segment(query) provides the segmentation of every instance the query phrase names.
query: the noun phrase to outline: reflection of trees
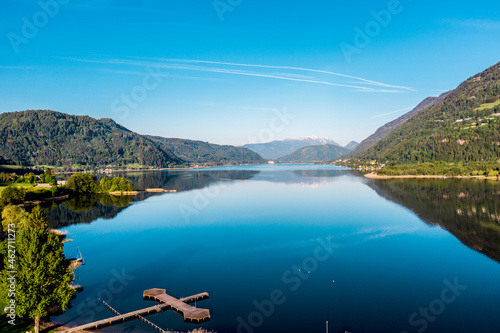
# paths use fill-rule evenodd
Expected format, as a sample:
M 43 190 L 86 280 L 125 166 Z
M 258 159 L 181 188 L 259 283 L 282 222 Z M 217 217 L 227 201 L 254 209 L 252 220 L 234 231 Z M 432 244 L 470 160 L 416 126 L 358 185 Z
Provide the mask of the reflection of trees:
M 135 189 L 158 188 L 162 188 L 167 190 L 186 191 L 203 188 L 211 184 L 224 180 L 248 180 L 255 176 L 260 171 L 236 170 L 220 170 L 216 171 L 208 170 L 188 170 L 184 171 L 165 171 L 128 173 L 124 173 L 119 176 L 125 177 L 131 181 Z
M 73 197 L 58 205 L 53 203 L 52 209 L 47 212 L 49 220 L 49 226 L 52 228 L 62 228 L 73 224 L 86 223 L 90 223 L 100 218 L 107 219 L 112 219 L 133 202 L 142 201 L 152 196 L 159 195 L 163 193 L 145 192 L 141 192 L 135 196 L 114 196 L 106 194 L 89 194 Z M 217 182 L 231 180 L 248 179 L 252 178 L 258 171 L 203 171 L 155 172 L 128 173 L 121 175 L 132 181 L 135 188 L 141 189 L 150 188 L 161 188 L 170 190 L 185 191 L 196 189 L 200 189 Z
M 391 179 L 387 180 L 375 181 L 368 183 L 377 193 L 386 198 L 410 209 L 426 222 L 431 224 L 438 225 L 451 233 L 465 245 L 478 251 L 499 262 L 500 262 L 500 184 L 488 181 L 476 181 L 456 179 L 439 180 L 435 179 Z
M 99 218 L 110 219 L 114 218 L 118 213 L 127 207 L 134 198 L 129 196 L 113 196 L 106 194 L 87 194 L 73 197 L 54 207 L 47 212 L 50 228 L 60 228 L 74 224 L 85 223 L 90 223 Z

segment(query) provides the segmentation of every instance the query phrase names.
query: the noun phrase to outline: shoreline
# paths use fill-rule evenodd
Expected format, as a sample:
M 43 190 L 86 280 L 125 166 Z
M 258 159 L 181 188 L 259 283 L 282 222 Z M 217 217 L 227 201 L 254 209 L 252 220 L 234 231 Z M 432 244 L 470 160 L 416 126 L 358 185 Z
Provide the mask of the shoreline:
M 262 163 L 260 164 L 247 164 L 229 165 L 207 166 L 192 167 L 178 168 L 168 168 L 146 169 L 129 169 L 113 170 L 108 172 L 88 171 L 55 171 L 55 174 L 64 174 L 85 173 L 94 173 L 111 174 L 119 172 L 136 172 L 159 171 L 170 171 L 187 170 L 191 170 L 206 169 L 222 167 L 241 166 L 265 165 L 268 163 Z
M 450 178 L 467 179 L 490 180 L 497 180 L 497 177 L 477 176 L 456 176 L 434 175 L 386 175 L 380 175 L 373 173 L 364 174 L 364 177 L 371 179 L 411 179 L 415 178 L 426 179 L 445 179 Z

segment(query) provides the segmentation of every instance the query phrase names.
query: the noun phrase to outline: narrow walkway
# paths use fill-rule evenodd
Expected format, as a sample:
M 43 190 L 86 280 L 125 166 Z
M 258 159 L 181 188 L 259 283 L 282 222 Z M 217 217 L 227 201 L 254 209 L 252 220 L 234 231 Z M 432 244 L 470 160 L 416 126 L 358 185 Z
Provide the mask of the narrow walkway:
M 143 298 L 147 300 L 153 300 L 161 304 L 123 314 L 118 314 L 118 312 L 106 304 L 104 304 L 116 314 L 116 316 L 76 327 L 63 331 L 66 333 L 77 332 L 83 330 L 95 330 L 123 323 L 124 322 L 136 319 L 146 320 L 142 317 L 169 310 L 172 310 L 182 315 L 185 322 L 196 323 L 198 324 L 210 320 L 209 310 L 192 307 L 189 303 L 192 303 L 209 298 L 209 293 L 203 293 L 179 299 L 177 299 L 167 294 L 165 289 L 154 288 L 144 291 Z

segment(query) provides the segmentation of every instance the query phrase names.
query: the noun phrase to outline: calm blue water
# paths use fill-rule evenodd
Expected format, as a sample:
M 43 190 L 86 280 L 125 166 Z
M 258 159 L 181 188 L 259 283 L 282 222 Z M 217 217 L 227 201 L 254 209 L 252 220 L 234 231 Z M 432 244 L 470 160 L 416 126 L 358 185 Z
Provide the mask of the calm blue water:
M 198 327 L 220 332 L 325 332 L 326 320 L 332 332 L 500 332 L 500 264 L 494 260 L 500 246 L 495 237 L 491 241 L 489 231 L 498 233 L 498 221 L 487 224 L 485 240 L 476 232 L 475 246 L 485 254 L 472 249 L 467 239 L 459 239 L 443 228 L 432 224 L 455 223 L 454 214 L 463 214 L 472 203 L 482 215 L 495 219 L 495 197 L 489 197 L 492 202 L 458 202 L 462 209 L 447 201 L 437 204 L 444 209 L 451 205 L 449 216 L 429 206 L 437 201 L 417 197 L 422 185 L 408 189 L 406 184 L 369 180 L 333 166 L 295 165 L 277 165 L 150 173 L 130 175 L 138 187 L 178 188 L 178 192 L 151 196 L 118 211 L 115 217 L 65 227 L 72 242 L 65 245 L 66 256 L 75 257 L 77 244 L 85 258 L 85 265 L 76 271 L 77 283 L 85 288 L 72 302 L 72 308 L 53 320 L 71 326 L 112 316 L 111 312 L 95 302 L 99 296 L 122 313 L 150 306 L 155 303 L 142 300 L 142 291 L 151 288 L 164 288 L 171 296 L 180 297 L 209 291 L 210 299 L 199 302 L 196 306 L 210 309 L 212 319 L 200 325 L 185 324 L 181 316 L 170 311 L 147 317 L 161 327 L 185 332 Z M 155 332 L 137 320 L 102 330 L 106 332 Z M 481 229 L 489 220 L 471 221 Z M 475 190 L 481 193 L 498 184 L 490 185 Z

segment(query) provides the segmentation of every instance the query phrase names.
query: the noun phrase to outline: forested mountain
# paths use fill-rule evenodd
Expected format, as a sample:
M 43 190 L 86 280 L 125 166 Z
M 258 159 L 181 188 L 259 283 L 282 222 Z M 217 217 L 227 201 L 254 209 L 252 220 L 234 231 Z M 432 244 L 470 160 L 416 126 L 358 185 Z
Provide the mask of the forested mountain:
M 155 136 L 145 136 L 155 143 L 162 149 L 167 152 L 171 152 L 188 163 L 192 164 L 215 165 L 228 165 L 251 164 L 256 164 L 265 163 L 265 160 L 259 155 L 253 151 L 247 148 L 213 144 L 207 142 L 173 138 L 166 138 Z
M 48 110 L 31 110 L 0 114 L 0 164 L 67 166 L 73 166 L 94 168 L 99 167 L 151 167 L 164 168 L 176 166 L 207 165 L 215 165 L 256 164 L 265 162 L 259 155 L 248 149 L 240 147 L 216 145 L 204 142 L 180 139 L 169 139 L 158 137 L 140 135 L 129 130 L 107 118 L 97 120 L 88 116 L 76 116 Z
M 350 150 L 346 148 L 335 145 L 326 144 L 326 145 L 309 146 L 299 149 L 292 153 L 282 157 L 278 158 L 278 161 L 283 162 L 321 162 L 333 160 L 350 152 Z
M 357 157 L 362 160 L 395 161 L 399 163 L 409 163 L 443 161 L 454 162 L 485 161 L 494 161 L 500 158 L 500 63 L 497 64 L 463 82 L 443 100 L 418 113 L 395 129 L 378 143 Z
M 31 110 L 19 112 L 0 113 L 0 159 L 10 164 L 66 166 L 76 165 L 87 166 L 125 166 L 129 164 L 137 164 L 145 166 L 167 167 L 183 163 L 183 161 L 170 152 L 162 150 L 150 140 L 125 128 L 108 118 L 98 120 L 87 116 L 76 116 L 48 110 Z
M 277 140 L 270 142 L 265 143 L 247 144 L 243 146 L 248 148 L 259 154 L 262 158 L 273 160 L 292 153 L 298 149 L 309 146 L 322 145 L 328 144 L 341 146 L 334 141 L 330 139 L 317 137 L 318 136 L 313 136 L 309 137 L 304 137 L 294 138 L 282 140 Z
M 428 97 L 421 102 L 412 110 L 408 112 L 396 119 L 392 121 L 385 124 L 377 129 L 374 133 L 364 140 L 356 147 L 345 157 L 355 157 L 370 148 L 376 144 L 381 140 L 388 135 L 397 127 L 409 119 L 416 114 L 437 103 L 443 100 L 451 92 L 446 92 L 438 96 L 432 97 Z

